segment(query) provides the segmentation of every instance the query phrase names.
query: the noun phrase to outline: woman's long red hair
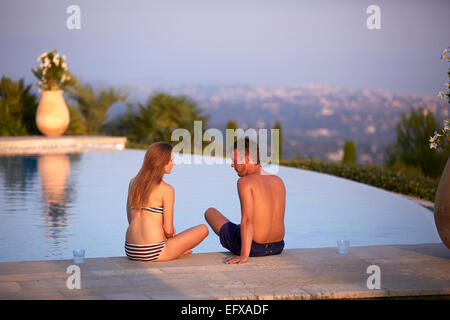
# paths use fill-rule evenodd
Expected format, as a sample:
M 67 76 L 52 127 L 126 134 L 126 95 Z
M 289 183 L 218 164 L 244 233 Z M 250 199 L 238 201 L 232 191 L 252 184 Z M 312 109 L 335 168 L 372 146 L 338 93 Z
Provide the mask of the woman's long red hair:
M 138 208 L 144 207 L 147 203 L 150 195 L 155 186 L 157 186 L 162 180 L 164 173 L 164 167 L 168 164 L 171 159 L 172 150 L 172 146 L 165 142 L 156 142 L 151 144 L 146 152 L 142 166 L 140 170 L 133 180 L 133 181 L 130 187 L 130 203 L 131 207 Z

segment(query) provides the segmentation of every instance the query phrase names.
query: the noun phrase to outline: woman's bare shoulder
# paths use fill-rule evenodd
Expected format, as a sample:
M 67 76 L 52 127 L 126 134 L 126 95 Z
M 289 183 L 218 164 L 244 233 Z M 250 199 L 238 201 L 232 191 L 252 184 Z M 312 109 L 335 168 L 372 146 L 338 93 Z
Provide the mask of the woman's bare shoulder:
M 160 186 L 158 187 L 160 187 L 162 191 L 167 192 L 174 193 L 174 188 L 169 184 L 164 181 L 161 181 Z

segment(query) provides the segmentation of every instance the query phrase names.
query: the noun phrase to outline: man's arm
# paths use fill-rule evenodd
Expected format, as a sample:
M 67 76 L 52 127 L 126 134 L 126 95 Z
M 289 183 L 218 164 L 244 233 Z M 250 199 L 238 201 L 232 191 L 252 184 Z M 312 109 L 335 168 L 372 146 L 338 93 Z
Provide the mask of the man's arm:
M 254 214 L 254 202 L 252 190 L 249 184 L 246 183 L 242 178 L 238 180 L 238 191 L 241 204 L 241 223 L 240 227 L 241 237 L 241 254 L 239 257 L 231 258 L 226 261 L 227 264 L 242 263 L 247 262 L 250 253 L 253 236 L 254 224 L 253 220 Z

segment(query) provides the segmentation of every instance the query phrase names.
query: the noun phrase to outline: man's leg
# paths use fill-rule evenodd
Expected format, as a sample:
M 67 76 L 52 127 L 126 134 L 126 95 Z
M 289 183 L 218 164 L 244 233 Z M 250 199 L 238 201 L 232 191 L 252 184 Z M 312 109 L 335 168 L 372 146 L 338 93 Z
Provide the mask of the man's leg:
M 222 226 L 229 221 L 226 217 L 221 214 L 217 209 L 213 208 L 208 208 L 205 212 L 205 218 L 208 223 L 216 234 L 219 235 L 219 232 Z

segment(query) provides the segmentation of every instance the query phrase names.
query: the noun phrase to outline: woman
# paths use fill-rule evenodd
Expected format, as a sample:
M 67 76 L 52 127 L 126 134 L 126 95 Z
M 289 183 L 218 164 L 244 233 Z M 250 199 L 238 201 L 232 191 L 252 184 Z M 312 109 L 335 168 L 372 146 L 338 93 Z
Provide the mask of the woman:
M 173 187 L 163 181 L 164 174 L 170 174 L 174 164 L 173 159 L 172 146 L 164 142 L 156 142 L 149 147 L 145 155 L 142 167 L 137 175 L 130 181 L 127 202 L 127 214 L 129 225 L 126 234 L 125 250 L 126 254 L 131 260 L 148 261 L 164 261 L 173 260 L 192 252 L 191 249 L 198 245 L 209 233 L 206 225 L 202 224 L 175 235 L 175 230 L 173 223 L 174 191 Z

